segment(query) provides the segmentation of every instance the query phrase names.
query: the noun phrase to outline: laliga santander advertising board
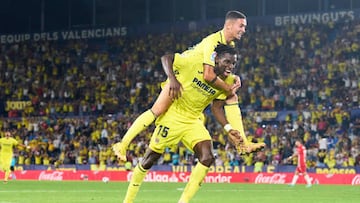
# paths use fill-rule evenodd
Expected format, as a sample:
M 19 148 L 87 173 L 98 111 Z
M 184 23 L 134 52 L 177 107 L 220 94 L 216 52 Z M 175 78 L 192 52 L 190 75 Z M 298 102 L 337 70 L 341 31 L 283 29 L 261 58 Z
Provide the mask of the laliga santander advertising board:
M 26 170 L 22 171 L 15 171 L 16 178 L 19 180 L 28 180 L 51 181 L 65 181 L 69 180 L 90 181 L 129 181 L 132 175 L 132 171 L 102 171 L 80 170 Z M 241 183 L 264 184 L 287 184 L 291 182 L 294 173 L 257 173 L 245 172 L 243 173 L 209 173 L 204 180 L 207 183 Z M 360 185 L 360 174 L 323 174 L 309 173 L 313 184 L 337 184 L 356 185 Z M 150 171 L 145 178 L 145 182 L 186 182 L 189 180 L 190 172 L 177 172 L 155 171 Z M 306 184 L 302 176 L 300 176 L 298 182 L 298 183 Z M 2 176 L 5 174 L 0 171 L 0 175 Z

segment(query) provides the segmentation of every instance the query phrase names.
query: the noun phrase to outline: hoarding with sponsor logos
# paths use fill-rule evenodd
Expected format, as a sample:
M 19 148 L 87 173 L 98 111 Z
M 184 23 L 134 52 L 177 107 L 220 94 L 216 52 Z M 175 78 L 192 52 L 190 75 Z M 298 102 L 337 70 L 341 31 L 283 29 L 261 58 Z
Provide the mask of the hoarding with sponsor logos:
M 15 172 L 17 179 L 22 180 L 58 181 L 78 180 L 79 181 L 99 181 L 103 180 L 112 181 L 129 181 L 132 175 L 132 171 L 95 171 L 85 170 L 73 171 L 65 170 L 67 171 L 53 170 L 48 171 L 40 170 L 28 170 L 23 171 L 17 171 Z M 287 184 L 291 182 L 294 173 L 256 173 L 246 172 L 244 173 L 209 173 L 204 180 L 205 183 L 240 183 L 263 184 Z M 317 174 L 311 173 L 310 176 L 313 184 L 337 184 L 356 185 L 360 185 L 360 174 Z M 155 171 L 150 171 L 146 176 L 144 182 L 186 182 L 189 180 L 190 172 L 177 172 Z M 298 182 L 300 184 L 305 184 L 305 182 L 301 176 Z M 1 177 L 4 173 L 0 173 Z
M 19 165 L 15 167 L 18 171 L 40 170 L 44 170 L 51 171 L 49 170 L 72 171 L 84 171 L 88 170 L 95 171 L 126 171 L 126 168 L 123 166 L 107 165 L 62 165 L 55 167 L 51 165 L 50 166 L 42 165 Z M 360 174 L 360 166 L 354 167 L 339 167 L 331 168 L 323 167 L 309 168 L 308 171 L 309 173 L 324 174 Z M 248 173 L 254 171 L 254 166 L 242 166 L 211 166 L 208 173 Z M 185 165 L 183 166 L 161 165 L 156 165 L 152 167 L 152 171 L 179 172 L 190 172 L 194 166 L 189 166 Z M 262 168 L 262 172 L 267 173 L 294 173 L 296 166 L 290 165 L 281 165 L 279 166 L 267 165 Z
M 64 165 L 55 169 L 51 166 L 33 165 L 27 165 L 25 166 L 17 166 L 15 172 L 17 179 L 24 180 L 40 180 L 63 181 L 69 180 L 90 181 L 100 181 L 104 179 L 111 181 L 129 181 L 132 175 L 132 171 L 127 171 L 124 167 L 118 166 L 79 165 Z M 250 166 L 228 167 L 218 166 L 220 167 L 211 167 L 204 181 L 208 183 L 241 183 L 264 184 L 285 184 L 290 183 L 293 176 L 293 172 L 296 166 L 266 166 L 261 173 L 253 173 L 254 167 Z M 309 174 L 314 184 L 337 184 L 360 185 L 360 167 L 348 167 L 344 168 L 315 168 L 309 169 Z M 193 166 L 181 166 L 157 165 L 145 176 L 145 181 L 150 182 L 187 182 Z M 298 183 L 306 183 L 301 176 Z M 4 174 L 0 172 L 0 178 Z

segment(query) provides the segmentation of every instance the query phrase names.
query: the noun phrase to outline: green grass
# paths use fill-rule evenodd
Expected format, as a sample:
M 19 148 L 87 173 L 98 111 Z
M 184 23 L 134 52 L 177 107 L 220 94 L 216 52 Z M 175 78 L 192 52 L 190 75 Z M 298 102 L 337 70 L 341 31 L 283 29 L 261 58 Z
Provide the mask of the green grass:
M 236 203 L 240 202 L 249 203 L 298 203 L 356 203 L 360 202 L 360 186 L 331 185 L 315 185 L 310 188 L 305 188 L 305 185 L 298 185 L 291 187 L 284 185 L 256 184 L 212 184 L 208 183 L 203 185 L 192 201 L 191 203 Z M 101 203 L 121 203 L 125 194 L 128 183 L 124 182 L 110 182 L 108 183 L 87 181 L 81 182 L 64 181 L 60 182 L 54 181 L 11 181 L 7 184 L 0 183 L 0 203 Z M 144 183 L 142 186 L 135 202 L 152 203 L 158 203 L 162 202 L 166 203 L 177 202 L 186 183 Z

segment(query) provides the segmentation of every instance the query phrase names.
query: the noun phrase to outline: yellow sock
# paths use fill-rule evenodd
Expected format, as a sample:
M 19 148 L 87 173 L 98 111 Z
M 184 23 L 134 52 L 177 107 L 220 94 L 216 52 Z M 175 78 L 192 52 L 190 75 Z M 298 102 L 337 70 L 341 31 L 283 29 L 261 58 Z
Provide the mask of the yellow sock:
M 190 201 L 195 194 L 199 189 L 209 169 L 209 167 L 204 166 L 204 165 L 199 162 L 198 162 L 192 171 L 190 176 L 189 181 L 186 186 L 182 194 L 179 202 L 186 203 Z
M 130 143 L 139 133 L 143 131 L 150 125 L 154 122 L 155 118 L 155 117 L 151 110 L 147 110 L 138 117 L 131 126 L 126 133 L 122 139 L 122 143 L 127 147 Z
M 8 181 L 8 179 L 10 174 L 10 170 L 6 170 L 5 173 L 5 175 L 4 180 L 7 181 Z
M 146 175 L 148 171 L 148 170 L 143 169 L 139 163 L 134 169 L 132 177 L 129 184 L 125 198 L 123 202 L 124 203 L 132 203 L 134 200 L 139 190 L 144 178 Z
M 238 106 L 238 103 L 235 104 L 225 105 L 224 108 L 227 120 L 228 120 L 232 127 L 240 132 L 240 134 L 244 141 L 244 144 L 248 144 L 249 142 L 246 137 L 243 125 L 242 117 L 239 105 Z

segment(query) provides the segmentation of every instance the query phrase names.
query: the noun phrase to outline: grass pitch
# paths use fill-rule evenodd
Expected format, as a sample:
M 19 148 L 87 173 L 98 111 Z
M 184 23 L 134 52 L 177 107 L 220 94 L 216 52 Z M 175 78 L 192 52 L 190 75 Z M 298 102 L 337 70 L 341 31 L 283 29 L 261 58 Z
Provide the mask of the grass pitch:
M 254 184 L 214 184 L 206 183 L 202 187 L 193 199 L 191 203 L 237 203 L 241 202 L 248 203 L 356 203 L 360 203 L 360 186 L 331 185 L 315 185 L 310 188 L 305 188 L 305 185 L 297 185 L 293 188 L 286 185 Z M 64 181 L 60 182 L 54 181 L 23 181 L 17 180 L 4 184 L 0 183 L 0 203 L 101 203 L 118 203 L 122 202 L 128 183 L 124 182 L 110 182 L 106 183 L 100 182 L 85 181 L 81 182 Z M 186 183 L 149 183 L 145 182 L 142 186 L 135 201 L 139 203 L 176 203 L 180 196 Z

